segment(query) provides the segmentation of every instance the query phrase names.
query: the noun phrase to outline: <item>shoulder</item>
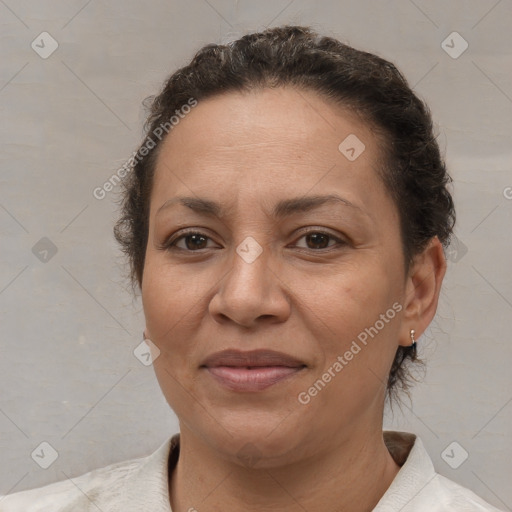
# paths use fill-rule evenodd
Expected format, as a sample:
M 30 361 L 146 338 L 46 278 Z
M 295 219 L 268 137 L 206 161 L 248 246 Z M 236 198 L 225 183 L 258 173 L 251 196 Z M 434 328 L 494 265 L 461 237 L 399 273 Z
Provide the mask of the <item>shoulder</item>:
M 432 489 L 439 504 L 438 507 L 439 511 L 476 512 L 501 512 L 499 509 L 485 501 L 471 490 L 441 475 L 436 473 Z
M 0 512 L 65 512 L 73 510 L 87 511 L 92 510 L 98 511 L 96 503 L 112 500 L 122 487 L 124 480 L 141 464 L 141 460 L 131 460 L 96 469 L 77 477 L 64 480 L 34 489 L 19 492 L 5 496 L 0 496 Z
M 90 471 L 77 477 L 70 478 L 41 487 L 15 493 L 0 497 L 0 512 L 85 512 L 139 510 L 143 510 L 145 502 L 155 506 L 151 510 L 168 510 L 161 505 L 168 503 L 168 459 L 170 451 L 177 446 L 176 437 L 165 441 L 157 450 L 147 457 L 130 459 Z
M 384 431 L 384 439 L 390 453 L 401 468 L 386 492 L 373 512 L 394 512 L 398 510 L 405 512 L 502 512 L 485 501 L 472 491 L 436 472 L 431 459 L 419 437 L 405 432 Z

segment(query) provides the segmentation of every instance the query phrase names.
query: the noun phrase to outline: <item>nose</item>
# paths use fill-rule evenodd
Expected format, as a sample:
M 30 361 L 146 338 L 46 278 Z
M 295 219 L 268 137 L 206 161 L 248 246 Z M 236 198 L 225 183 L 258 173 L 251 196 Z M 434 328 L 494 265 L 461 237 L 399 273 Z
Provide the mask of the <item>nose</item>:
M 271 267 L 271 255 L 269 249 L 263 249 L 262 253 L 253 261 L 244 258 L 234 251 L 230 262 L 231 268 L 227 270 L 225 277 L 219 282 L 217 289 L 209 304 L 209 312 L 215 320 L 220 323 L 232 322 L 247 328 L 253 328 L 262 323 L 278 323 L 286 321 L 290 314 L 291 310 L 287 285 L 279 276 L 277 271 Z M 279 266 L 272 264 L 273 268 Z

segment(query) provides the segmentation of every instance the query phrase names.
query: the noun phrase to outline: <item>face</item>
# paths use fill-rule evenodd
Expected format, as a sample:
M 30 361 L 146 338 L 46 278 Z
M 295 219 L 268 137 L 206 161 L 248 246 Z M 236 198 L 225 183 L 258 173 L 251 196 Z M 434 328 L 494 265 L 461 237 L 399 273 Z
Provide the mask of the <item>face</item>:
M 284 88 L 222 95 L 201 102 L 169 133 L 158 156 L 150 205 L 149 233 L 142 284 L 142 294 L 147 336 L 161 352 L 154 362 L 155 372 L 166 399 L 179 418 L 181 427 L 234 462 L 250 446 L 267 466 L 329 450 L 333 442 L 342 443 L 358 432 L 381 427 L 386 380 L 398 345 L 405 277 L 397 208 L 375 170 L 381 161 L 376 134 L 356 116 L 311 92 Z M 217 357 L 222 350 L 235 351 Z

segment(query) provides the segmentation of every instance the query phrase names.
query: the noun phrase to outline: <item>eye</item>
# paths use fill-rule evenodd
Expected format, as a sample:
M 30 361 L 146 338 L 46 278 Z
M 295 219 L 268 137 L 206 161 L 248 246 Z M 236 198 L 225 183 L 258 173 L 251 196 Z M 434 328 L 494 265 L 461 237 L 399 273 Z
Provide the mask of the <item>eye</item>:
M 304 239 L 306 240 L 306 246 L 301 248 L 317 250 L 327 249 L 336 245 L 342 245 L 346 243 L 343 240 L 335 236 L 330 233 L 325 232 L 316 230 L 312 230 L 304 234 L 303 234 L 299 240 Z M 329 239 L 335 243 L 329 245 Z M 299 245 L 296 246 L 300 247 Z
M 172 238 L 169 241 L 165 242 L 162 248 L 168 250 L 177 249 L 192 252 L 203 249 L 210 248 L 206 246 L 207 242 L 210 238 L 203 233 L 196 231 L 189 231 L 181 234 L 180 236 Z M 178 242 L 183 242 L 185 243 L 181 246 L 178 245 Z

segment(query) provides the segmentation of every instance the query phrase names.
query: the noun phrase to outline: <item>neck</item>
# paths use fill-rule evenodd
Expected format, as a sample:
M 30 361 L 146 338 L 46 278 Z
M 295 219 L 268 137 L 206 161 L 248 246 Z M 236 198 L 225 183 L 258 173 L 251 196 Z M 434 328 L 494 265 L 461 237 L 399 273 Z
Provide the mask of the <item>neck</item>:
M 226 460 L 186 428 L 181 430 L 179 460 L 170 480 L 171 508 L 175 512 L 242 510 L 263 512 L 320 511 L 329 510 L 357 512 L 368 512 L 372 510 L 386 491 L 400 469 L 391 456 L 384 442 L 381 428 L 371 431 L 365 429 L 338 442 L 336 446 L 329 445 L 328 449 L 292 464 L 262 469 L 249 469 Z

